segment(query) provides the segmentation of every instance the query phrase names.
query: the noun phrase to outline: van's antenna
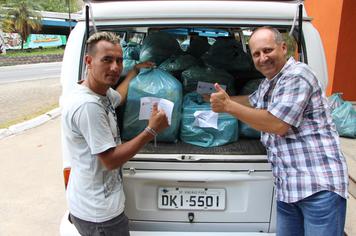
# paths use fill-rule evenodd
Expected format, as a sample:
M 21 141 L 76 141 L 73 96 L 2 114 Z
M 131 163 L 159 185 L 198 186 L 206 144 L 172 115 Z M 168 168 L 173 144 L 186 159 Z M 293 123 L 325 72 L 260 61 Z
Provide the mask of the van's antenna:
M 304 0 L 299 0 L 297 4 L 297 8 L 295 14 L 290 32 L 289 31 L 289 36 L 292 36 L 296 23 L 297 19 L 297 15 L 298 17 L 298 38 L 297 42 L 298 48 L 299 61 L 302 61 L 302 32 L 303 14 L 303 5 Z

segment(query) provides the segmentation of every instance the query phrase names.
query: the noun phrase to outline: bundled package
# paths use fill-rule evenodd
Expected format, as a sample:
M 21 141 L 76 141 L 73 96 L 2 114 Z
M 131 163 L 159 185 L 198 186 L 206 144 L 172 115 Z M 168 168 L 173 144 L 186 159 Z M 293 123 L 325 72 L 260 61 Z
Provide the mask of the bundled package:
M 141 62 L 150 61 L 154 62 L 158 66 L 165 60 L 173 56 L 182 54 L 182 51 L 176 39 L 171 35 L 167 33 L 163 32 L 156 32 L 148 35 L 144 40 L 141 48 L 139 57 Z
M 219 69 L 209 66 L 194 66 L 182 72 L 182 80 L 184 89 L 184 93 L 194 92 L 197 91 L 198 82 L 213 83 L 211 84 L 218 83 L 221 85 L 226 86 L 226 90 L 229 95 L 236 95 L 234 84 L 234 78 L 229 73 L 224 70 Z
M 223 69 L 230 72 L 241 71 L 247 71 L 251 70 L 252 65 L 252 61 L 248 54 L 243 51 L 241 44 L 237 42 L 234 38 L 230 37 L 221 37 L 216 40 L 214 44 L 210 47 L 209 51 L 202 56 L 204 62 L 208 65 Z
M 135 65 L 139 63 L 139 57 L 141 45 L 134 43 L 122 43 L 123 57 L 123 70 L 122 75 L 126 75 Z
M 216 113 L 211 110 L 210 103 L 204 102 L 202 97 L 197 93 L 189 93 L 184 96 L 182 117 L 180 137 L 183 142 L 203 147 L 212 147 L 226 144 L 237 141 L 238 137 L 238 122 L 236 118 L 226 113 Z
M 353 106 L 351 102 L 342 100 L 342 94 L 340 93 L 335 93 L 329 97 L 329 106 L 331 110 L 331 112 L 332 118 L 336 126 L 336 128 L 340 136 L 352 138 L 356 138 L 356 111 Z
M 130 82 L 128 90 L 127 101 L 124 109 L 122 138 L 125 140 L 129 140 L 135 137 L 147 127 L 148 121 L 150 116 L 153 103 L 157 103 L 159 108 L 164 109 L 170 123 L 170 126 L 157 136 L 157 141 L 170 142 L 176 142 L 178 139 L 178 135 L 181 116 L 182 92 L 182 86 L 180 82 L 167 72 L 160 69 L 155 69 L 141 69 L 141 72 Z
M 167 59 L 161 64 L 160 64 L 159 68 L 164 70 L 170 73 L 174 76 L 179 80 L 181 80 L 181 73 L 185 70 L 193 66 L 198 64 L 197 59 L 192 56 L 188 54 L 184 55 L 174 56 L 172 57 Z

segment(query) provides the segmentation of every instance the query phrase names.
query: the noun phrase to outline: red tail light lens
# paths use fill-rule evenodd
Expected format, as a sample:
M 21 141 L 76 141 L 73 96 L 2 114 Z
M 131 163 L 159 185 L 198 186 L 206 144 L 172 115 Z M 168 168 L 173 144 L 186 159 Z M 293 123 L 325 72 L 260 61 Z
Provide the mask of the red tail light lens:
M 69 168 L 65 168 L 63 169 L 63 173 L 64 179 L 65 189 L 67 189 L 67 187 L 69 179 L 71 168 L 67 167 Z

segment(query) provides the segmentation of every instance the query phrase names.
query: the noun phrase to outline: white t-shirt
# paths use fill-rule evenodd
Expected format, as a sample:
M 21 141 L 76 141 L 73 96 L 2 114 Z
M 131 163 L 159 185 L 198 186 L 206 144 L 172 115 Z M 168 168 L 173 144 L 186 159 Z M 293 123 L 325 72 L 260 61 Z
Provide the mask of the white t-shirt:
M 105 168 L 97 156 L 97 154 L 101 153 L 121 143 L 116 119 L 115 108 L 119 105 L 121 97 L 115 90 L 109 89 L 105 97 L 95 93 L 85 86 L 79 85 L 73 92 L 63 99 L 62 110 L 63 154 L 67 159 L 71 161 L 71 172 L 67 189 L 67 200 L 70 213 L 83 220 L 94 222 L 103 222 L 111 219 L 117 216 L 123 212 L 125 198 L 123 190 L 121 169 L 117 169 L 110 171 Z

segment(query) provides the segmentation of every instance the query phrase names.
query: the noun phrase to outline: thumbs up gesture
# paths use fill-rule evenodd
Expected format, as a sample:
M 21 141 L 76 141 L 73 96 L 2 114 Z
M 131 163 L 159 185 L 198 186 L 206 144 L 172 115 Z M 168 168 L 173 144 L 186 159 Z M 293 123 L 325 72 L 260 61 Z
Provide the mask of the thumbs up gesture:
M 230 98 L 228 94 L 224 91 L 218 83 L 215 83 L 214 86 L 217 92 L 211 94 L 210 99 L 211 107 L 214 112 L 227 112 L 227 108 L 229 101 L 230 103 Z

